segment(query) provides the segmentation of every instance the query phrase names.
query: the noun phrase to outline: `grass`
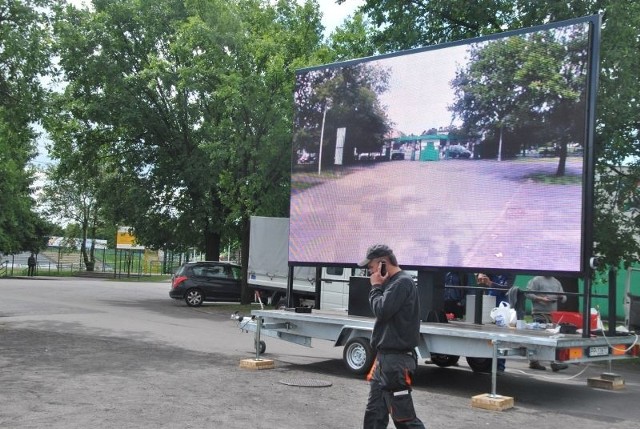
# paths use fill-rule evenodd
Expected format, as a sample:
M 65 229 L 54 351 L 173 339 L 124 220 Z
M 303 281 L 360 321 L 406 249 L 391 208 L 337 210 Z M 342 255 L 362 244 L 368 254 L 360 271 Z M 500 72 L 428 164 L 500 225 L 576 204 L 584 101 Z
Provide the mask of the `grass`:
M 582 180 L 580 176 L 574 175 L 557 176 L 540 173 L 537 173 L 526 176 L 526 178 L 538 183 L 548 184 L 553 185 L 572 185 L 581 184 Z

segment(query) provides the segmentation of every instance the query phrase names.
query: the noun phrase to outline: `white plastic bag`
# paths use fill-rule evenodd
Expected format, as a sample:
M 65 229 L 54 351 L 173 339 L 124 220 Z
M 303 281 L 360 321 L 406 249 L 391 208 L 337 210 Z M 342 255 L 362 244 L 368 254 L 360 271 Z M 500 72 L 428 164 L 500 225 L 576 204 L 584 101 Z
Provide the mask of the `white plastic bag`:
M 495 322 L 497 326 L 515 326 L 517 319 L 517 315 L 515 309 L 510 308 L 509 302 L 502 301 L 499 305 L 491 310 L 490 315 L 491 319 Z

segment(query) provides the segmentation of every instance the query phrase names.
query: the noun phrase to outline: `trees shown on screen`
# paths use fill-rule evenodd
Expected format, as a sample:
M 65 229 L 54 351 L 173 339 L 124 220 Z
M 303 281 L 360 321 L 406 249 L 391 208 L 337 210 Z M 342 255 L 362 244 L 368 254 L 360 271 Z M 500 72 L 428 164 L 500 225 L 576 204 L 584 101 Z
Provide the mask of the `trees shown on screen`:
M 392 126 L 378 96 L 388 90 L 389 72 L 372 63 L 361 63 L 355 65 L 310 71 L 298 75 L 294 99 L 296 106 L 296 116 L 294 120 L 294 160 L 299 164 L 301 155 L 305 153 L 319 154 L 320 137 L 323 136 L 322 149 L 322 167 L 333 166 L 336 146 L 336 135 L 338 128 L 346 128 L 346 133 L 343 151 L 343 164 L 349 164 L 358 160 L 359 154 L 380 153 L 386 137 Z
M 584 141 L 584 110 L 586 94 L 586 68 L 588 32 L 585 25 L 579 25 L 573 31 L 561 32 L 554 30 L 481 43 L 471 48 L 468 65 L 457 72 L 452 83 L 456 98 L 452 107 L 453 112 L 463 120 L 465 128 L 484 136 L 482 157 L 508 158 L 533 147 L 557 147 L 560 159 L 556 175 L 564 175 L 568 143 Z M 491 145 L 492 140 L 498 144 Z

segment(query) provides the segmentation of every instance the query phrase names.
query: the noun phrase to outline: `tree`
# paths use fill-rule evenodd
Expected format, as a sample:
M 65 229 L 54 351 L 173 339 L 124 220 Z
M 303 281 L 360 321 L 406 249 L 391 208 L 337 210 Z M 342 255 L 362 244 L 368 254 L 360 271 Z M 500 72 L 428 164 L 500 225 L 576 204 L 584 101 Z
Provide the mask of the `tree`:
M 127 181 L 120 190 L 134 206 L 125 210 L 121 201 L 108 195 L 113 189 L 99 189 L 105 211 L 113 217 L 113 222 L 122 222 L 132 227 L 141 243 L 154 247 L 160 247 L 176 241 L 175 234 L 186 237 L 191 244 L 205 251 L 208 260 L 219 259 L 220 236 L 227 211 L 220 201 L 218 179 L 221 165 L 210 159 L 202 147 L 213 140 L 208 123 L 222 120 L 223 101 L 216 90 L 224 79 L 226 66 L 231 60 L 227 49 L 232 46 L 239 24 L 226 2 L 184 2 L 180 0 L 146 1 L 104 1 L 94 1 L 94 11 L 71 8 L 60 9 L 56 28 L 57 44 L 64 80 L 68 83 L 62 96 L 61 113 L 85 123 L 94 137 L 83 141 L 85 154 L 93 154 L 119 171 Z M 198 22 L 190 21 L 190 15 L 197 12 L 205 14 L 214 28 L 206 32 L 198 30 Z M 147 219 L 154 219 L 163 226 L 159 235 Z M 116 183 L 113 177 L 107 183 Z
M 560 31 L 552 30 L 481 43 L 471 48 L 470 59 L 465 69 L 459 70 L 452 84 L 456 90 L 456 99 L 451 109 L 464 120 L 465 128 L 487 135 L 495 131 L 498 135 L 498 159 L 503 159 L 503 143 L 512 148 L 505 153 L 514 155 L 528 143 L 524 135 L 535 131 L 546 144 L 558 145 L 561 149 L 556 176 L 564 176 L 568 142 L 584 141 L 584 113 L 586 101 L 586 86 L 588 43 L 588 32 L 585 24 Z M 523 135 L 511 141 L 504 141 L 505 131 L 514 136 Z
M 19 2 L 13 1 L 0 3 L 0 208 L 0 253 L 16 253 L 24 250 L 37 251 L 43 247 L 43 238 L 49 225 L 35 212 L 35 203 L 31 189 L 36 171 L 28 165 L 36 153 L 34 123 L 38 121 L 46 99 L 46 93 L 39 77 L 48 73 L 50 48 L 49 39 L 50 26 L 46 8 L 53 2 L 47 0 L 27 0 Z
M 95 186 L 91 177 L 83 176 L 80 170 L 62 176 L 53 170 L 49 173 L 49 184 L 44 187 L 41 199 L 41 206 L 49 217 L 61 224 L 72 223 L 79 226 L 80 238 L 80 251 L 87 271 L 93 271 L 95 263 L 95 245 L 96 231 L 99 225 L 99 209 L 97 205 L 95 194 Z M 86 248 L 89 240 L 90 246 Z M 76 237 L 66 237 L 71 239 Z
M 96 194 L 101 211 L 115 222 L 122 221 L 133 228 L 141 243 L 155 247 L 177 248 L 191 246 L 206 250 L 207 258 L 217 260 L 222 236 L 231 242 L 242 236 L 244 262 L 248 248 L 248 221 L 251 214 L 284 215 L 287 209 L 292 106 L 291 97 L 295 69 L 329 56 L 326 48 L 314 56 L 321 44 L 321 28 L 317 4 L 282 0 L 274 4 L 258 0 L 218 1 L 145 0 L 135 1 L 95 0 L 93 10 L 60 9 L 56 34 L 64 80 L 68 83 L 58 103 L 57 116 L 60 123 L 81 122 L 85 127 L 81 133 L 73 132 L 66 137 L 102 167 Z M 60 160 L 71 160 L 68 151 L 54 149 Z M 54 136 L 54 147 L 65 148 L 64 137 Z
M 496 33 L 511 29 L 515 29 L 597 13 L 605 8 L 612 0 L 545 1 L 531 0 L 478 0 L 471 2 L 464 0 L 413 0 L 409 2 L 402 0 L 388 0 L 381 2 L 377 0 L 367 0 L 360 10 L 367 14 L 375 29 L 370 38 L 381 53 L 426 46 Z M 347 0 L 337 0 L 341 3 Z
M 344 165 L 357 161 L 356 153 L 378 152 L 391 126 L 390 122 L 378 96 L 388 89 L 389 72 L 376 65 L 361 63 L 356 65 L 316 70 L 300 74 L 297 79 L 295 97 L 297 115 L 294 119 L 294 153 L 301 151 L 319 153 L 320 137 L 324 137 L 322 143 L 322 164 L 329 164 L 334 157 L 336 133 L 338 128 L 345 127 L 346 131 L 344 146 Z
M 638 204 L 640 177 L 640 137 L 638 133 L 638 119 L 640 115 L 640 73 L 640 58 L 633 53 L 640 49 L 640 3 L 633 1 L 607 1 L 601 48 L 601 69 L 597 109 L 598 123 L 595 136 L 596 166 L 596 200 L 597 208 L 595 222 L 596 254 L 602 257 L 605 266 L 617 267 L 621 263 L 626 266 L 640 260 L 640 211 Z
M 332 55 L 332 61 L 341 61 L 350 60 L 356 58 L 372 56 L 377 53 L 376 47 L 369 36 L 374 30 L 364 14 L 359 12 L 354 15 L 352 19 L 346 21 L 331 34 L 329 42 L 330 52 Z
M 300 5 L 295 1 L 279 1 L 272 6 L 268 3 L 250 0 L 238 3 L 243 18 L 243 37 L 238 38 L 233 48 L 234 61 L 226 71 L 224 84 L 219 89 L 225 96 L 221 103 L 223 107 L 221 113 L 223 120 L 206 124 L 214 138 L 204 147 L 211 159 L 225 167 L 220 170 L 220 199 L 229 212 L 226 221 L 227 231 L 235 231 L 241 244 L 241 264 L 245 273 L 248 263 L 250 215 L 286 216 L 288 211 L 290 167 L 292 110 L 291 97 L 296 69 L 318 61 L 316 54 L 325 55 L 326 51 L 321 52 L 321 27 L 317 5 L 311 2 Z M 248 302 L 249 294 L 246 279 L 242 279 L 243 302 Z

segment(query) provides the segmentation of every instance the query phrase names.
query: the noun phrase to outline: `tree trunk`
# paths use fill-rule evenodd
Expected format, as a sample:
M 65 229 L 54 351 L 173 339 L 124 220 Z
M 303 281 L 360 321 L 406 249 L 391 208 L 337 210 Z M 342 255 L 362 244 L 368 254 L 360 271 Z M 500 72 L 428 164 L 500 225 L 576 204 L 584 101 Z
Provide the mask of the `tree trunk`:
M 205 254 L 206 260 L 211 261 L 219 261 L 220 250 L 221 240 L 220 234 L 208 231 L 205 231 Z
M 568 142 L 566 137 L 562 137 L 560 145 L 559 160 L 558 169 L 557 167 L 556 176 L 561 177 L 565 175 L 566 168 L 567 148 Z

